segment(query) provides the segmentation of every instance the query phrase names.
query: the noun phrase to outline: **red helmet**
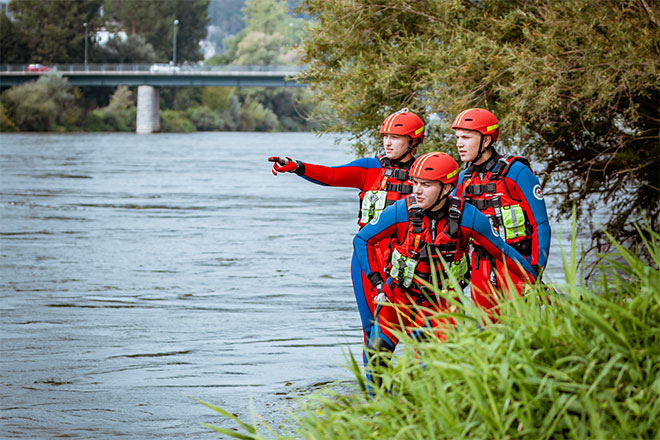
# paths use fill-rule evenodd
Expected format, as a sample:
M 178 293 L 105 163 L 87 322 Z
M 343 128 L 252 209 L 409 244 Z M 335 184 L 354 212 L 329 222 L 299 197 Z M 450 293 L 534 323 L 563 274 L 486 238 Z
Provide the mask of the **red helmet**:
M 475 130 L 479 132 L 483 135 L 488 135 L 492 136 L 493 143 L 497 140 L 499 132 L 499 121 L 490 111 L 479 108 L 473 108 L 461 112 L 455 119 L 452 125 L 452 129 L 458 129 Z
M 380 134 L 386 134 L 407 135 L 414 139 L 419 138 L 420 142 L 423 142 L 424 132 L 424 123 L 421 118 L 414 113 L 410 112 L 407 108 L 405 108 L 388 116 L 381 125 L 380 130 Z
M 456 187 L 458 179 L 458 163 L 449 155 L 442 152 L 431 152 L 423 155 L 416 159 L 411 168 L 409 173 L 411 177 L 429 180 L 435 180 L 440 181 L 445 184 L 451 184 Z

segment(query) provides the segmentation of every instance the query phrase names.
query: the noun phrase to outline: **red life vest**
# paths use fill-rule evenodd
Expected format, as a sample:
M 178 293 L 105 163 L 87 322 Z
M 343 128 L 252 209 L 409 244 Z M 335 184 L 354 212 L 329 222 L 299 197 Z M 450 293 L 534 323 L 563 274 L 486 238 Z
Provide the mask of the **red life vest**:
M 415 203 L 415 197 L 411 196 L 406 199 L 409 220 L 403 241 L 394 246 L 386 272 L 399 287 L 418 296 L 430 292 L 419 278 L 431 283 L 433 270 L 439 280 L 448 278 L 443 265 L 439 260 L 443 259 L 446 266 L 454 275 L 460 281 L 466 273 L 469 265 L 461 244 L 460 224 L 463 212 L 463 200 L 456 198 L 448 198 L 449 205 L 448 214 L 442 218 L 430 220 Z
M 470 203 L 488 217 L 494 227 L 508 244 L 513 245 L 524 255 L 528 255 L 531 251 L 531 243 L 529 239 L 532 233 L 532 227 L 528 217 L 521 205 L 521 200 L 513 197 L 504 178 L 514 162 L 519 161 L 529 167 L 529 161 L 519 156 L 507 156 L 488 160 L 496 163 L 486 165 L 487 172 L 481 177 L 472 163 L 464 173 L 463 181 L 456 191 L 457 196 L 464 198 L 466 202 Z
M 379 156 L 378 159 L 381 163 L 382 167 L 378 176 L 370 185 L 362 190 L 359 196 L 360 200 L 360 207 L 358 215 L 358 223 L 361 228 L 379 215 L 385 208 L 400 199 L 412 193 L 412 185 L 409 177 L 408 170 L 394 165 L 386 156 Z M 413 161 L 409 161 L 411 166 Z

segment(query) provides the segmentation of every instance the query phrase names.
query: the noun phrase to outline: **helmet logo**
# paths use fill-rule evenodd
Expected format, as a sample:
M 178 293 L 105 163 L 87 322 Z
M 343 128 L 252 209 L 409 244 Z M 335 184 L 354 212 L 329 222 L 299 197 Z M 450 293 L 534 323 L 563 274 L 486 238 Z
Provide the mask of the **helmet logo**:
M 533 190 L 533 194 L 535 198 L 539 200 L 543 200 L 543 196 L 541 186 L 538 184 L 534 186 Z

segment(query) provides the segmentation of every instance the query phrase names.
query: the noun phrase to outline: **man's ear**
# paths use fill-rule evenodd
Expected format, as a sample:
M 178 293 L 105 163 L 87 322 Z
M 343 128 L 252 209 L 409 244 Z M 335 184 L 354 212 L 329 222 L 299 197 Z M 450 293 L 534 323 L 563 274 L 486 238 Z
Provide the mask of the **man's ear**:
M 492 145 L 493 142 L 492 137 L 491 135 L 485 135 L 483 141 L 483 148 L 484 150 Z

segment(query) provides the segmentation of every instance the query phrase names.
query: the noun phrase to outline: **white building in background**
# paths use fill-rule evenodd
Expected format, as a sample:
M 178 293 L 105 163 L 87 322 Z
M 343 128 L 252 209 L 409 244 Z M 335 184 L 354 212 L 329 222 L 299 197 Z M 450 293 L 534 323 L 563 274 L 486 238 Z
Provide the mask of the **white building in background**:
M 6 14 L 11 20 L 12 16 L 12 15 L 10 11 L 9 10 L 9 4 L 10 0 L 0 0 L 0 13 L 3 13 Z
M 95 40 L 100 46 L 105 46 L 111 37 L 118 36 L 123 43 L 127 40 L 127 36 L 126 32 L 122 31 L 114 33 L 109 32 L 103 29 L 95 33 Z

